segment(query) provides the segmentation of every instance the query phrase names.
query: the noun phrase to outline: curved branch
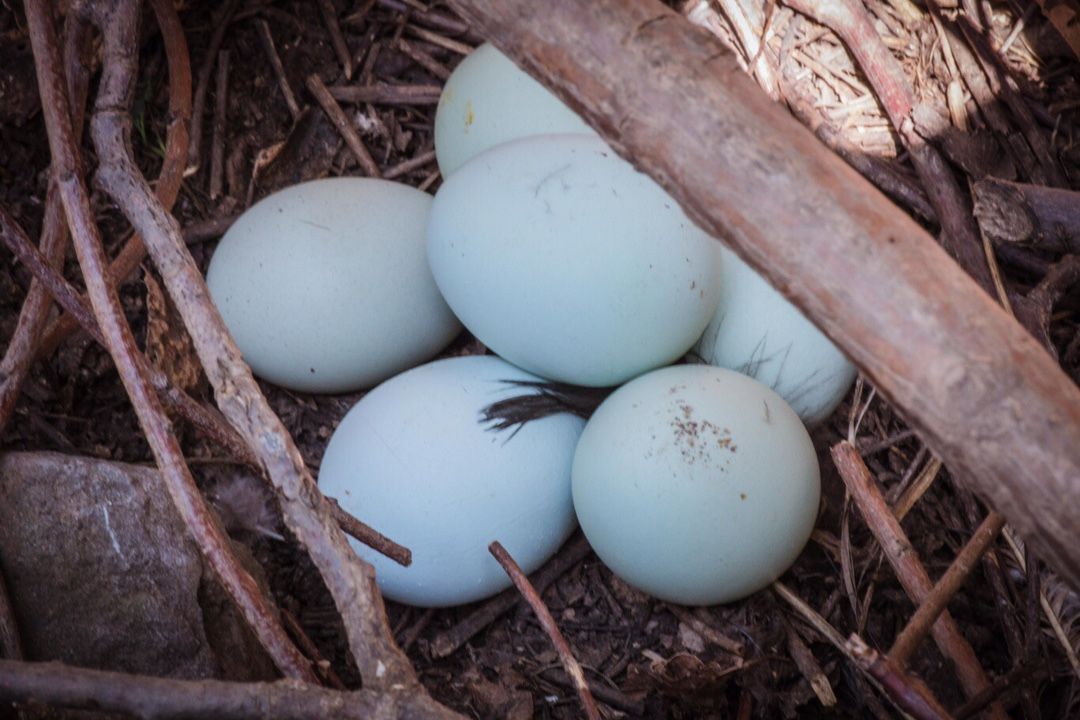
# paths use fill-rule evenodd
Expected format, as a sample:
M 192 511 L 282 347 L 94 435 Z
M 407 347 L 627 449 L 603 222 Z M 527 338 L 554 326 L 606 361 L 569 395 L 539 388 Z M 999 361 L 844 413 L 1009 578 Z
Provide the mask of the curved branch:
M 24 381 L 38 351 L 41 336 L 52 303 L 48 292 L 36 278 L 31 284 L 22 308 L 17 325 L 0 364 L 0 437 L 14 408 Z M 75 22 L 68 26 L 65 38 L 66 77 L 72 112 L 71 120 L 74 134 L 78 137 L 82 134 L 89 80 L 82 57 L 89 49 L 89 37 L 84 33 L 79 31 Z M 44 217 L 40 246 L 49 266 L 59 269 L 63 263 L 68 237 L 61 201 L 54 182 L 50 182 L 46 197 Z
M 307 661 L 291 643 L 252 577 L 243 569 L 229 551 L 228 541 L 208 510 L 188 470 L 170 424 L 153 389 L 145 367 L 140 365 L 133 335 L 125 319 L 115 286 L 108 275 L 101 239 L 91 211 L 70 116 L 68 98 L 59 73 L 60 61 L 50 4 L 45 0 L 30 0 L 25 4 L 39 87 L 53 161 L 52 171 L 57 183 L 88 292 L 103 337 L 133 405 L 175 505 L 203 555 L 271 657 L 285 674 L 313 682 L 317 681 Z M 109 25 L 110 34 L 127 31 L 134 35 L 134 21 L 127 26 L 118 21 Z
M 130 148 L 132 122 L 128 110 L 135 75 L 115 65 L 106 65 L 90 129 L 100 163 L 97 180 L 141 235 L 182 317 L 214 391 L 220 409 L 263 462 L 263 469 L 277 490 L 284 521 L 319 570 L 343 620 L 349 645 L 366 687 L 394 694 L 421 713 L 452 718 L 457 716 L 433 701 L 420 684 L 405 654 L 394 644 L 372 568 L 354 555 L 330 508 L 308 473 L 292 438 L 269 406 L 211 300 L 203 277 L 186 248 L 177 222 L 156 198 L 133 160 Z M 133 0 L 110 0 L 99 6 L 108 54 L 134 59 L 135 34 L 119 32 L 118 16 L 135 16 Z
M 169 0 L 149 0 L 162 34 L 169 74 L 169 110 L 164 159 L 156 184 L 156 194 L 166 208 L 171 209 L 176 201 L 183 179 L 189 145 L 189 129 L 192 113 L 192 83 L 189 54 L 183 29 L 176 12 Z M 137 233 L 131 236 L 109 266 L 109 273 L 114 283 L 121 284 L 127 281 L 146 256 L 146 247 Z M 51 355 L 65 338 L 79 326 L 78 321 L 66 313 L 50 323 L 43 336 L 38 353 L 39 357 Z M 70 56 L 74 43 L 68 42 L 69 56 L 66 63 L 69 74 L 79 70 L 84 76 L 86 63 Z M 67 25 L 77 33 L 87 31 L 86 23 L 73 14 Z M 82 109 L 85 105 L 86 83 L 75 107 Z M 81 137 L 81 115 L 75 137 Z M 82 82 L 88 83 L 88 78 L 82 78 Z

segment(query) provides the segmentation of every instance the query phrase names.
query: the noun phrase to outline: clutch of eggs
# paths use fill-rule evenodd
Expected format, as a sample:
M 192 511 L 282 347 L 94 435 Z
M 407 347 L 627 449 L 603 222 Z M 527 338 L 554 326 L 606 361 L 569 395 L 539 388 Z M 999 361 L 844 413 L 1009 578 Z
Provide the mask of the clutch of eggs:
M 269 381 L 298 391 L 332 393 L 367 388 L 438 353 L 462 328 L 437 290 L 427 263 L 424 238 L 432 197 L 400 183 L 368 178 L 334 178 L 298 184 L 268 196 L 242 214 L 219 242 L 207 272 L 207 285 L 225 323 L 254 373 Z
M 516 429 L 493 431 L 483 424 L 481 413 L 490 404 L 524 391 L 517 383 L 539 379 L 495 357 L 474 355 L 441 360 L 409 370 L 374 389 L 348 412 L 332 436 L 322 461 L 318 482 L 323 493 L 338 500 L 341 506 L 412 551 L 412 564 L 405 568 L 353 540 L 354 550 L 374 566 L 381 591 L 389 599 L 425 607 L 457 605 L 483 599 L 508 587 L 511 581 L 487 549 L 490 543 L 498 539 L 527 573 L 535 569 L 556 551 L 576 526 L 570 491 L 570 472 L 574 449 L 585 421 L 565 414 L 532 421 Z

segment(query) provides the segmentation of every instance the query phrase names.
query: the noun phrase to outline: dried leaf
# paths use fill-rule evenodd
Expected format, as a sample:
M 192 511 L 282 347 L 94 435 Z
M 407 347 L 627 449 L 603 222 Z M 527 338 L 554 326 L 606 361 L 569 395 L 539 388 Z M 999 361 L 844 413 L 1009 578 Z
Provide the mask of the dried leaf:
M 151 273 L 144 272 L 144 282 L 146 289 L 147 314 L 146 353 L 151 363 L 162 371 L 175 387 L 190 392 L 198 386 L 202 378 L 202 368 L 194 349 L 192 341 L 174 304 Z

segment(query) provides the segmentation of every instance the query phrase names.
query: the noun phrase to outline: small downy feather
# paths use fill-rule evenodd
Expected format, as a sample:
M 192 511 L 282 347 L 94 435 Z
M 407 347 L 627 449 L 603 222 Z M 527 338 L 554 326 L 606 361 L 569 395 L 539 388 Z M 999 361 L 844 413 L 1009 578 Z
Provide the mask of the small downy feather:
M 207 491 L 208 497 L 228 532 L 248 532 L 281 541 L 285 540 L 278 531 L 279 525 L 279 517 L 273 503 L 273 497 L 260 480 L 242 471 L 222 475 Z

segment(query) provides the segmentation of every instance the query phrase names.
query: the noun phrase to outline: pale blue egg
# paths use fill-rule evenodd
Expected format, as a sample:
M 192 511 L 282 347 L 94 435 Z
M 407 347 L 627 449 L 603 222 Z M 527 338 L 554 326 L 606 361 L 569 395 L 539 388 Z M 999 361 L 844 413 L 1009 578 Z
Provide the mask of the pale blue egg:
M 478 47 L 457 66 L 445 85 L 437 108 L 434 126 L 435 153 L 443 177 L 449 177 L 468 160 L 484 150 L 510 140 L 531 135 L 558 133 L 593 133 L 588 125 L 560 100 L 492 45 L 485 44 Z
M 216 248 L 207 273 L 207 286 L 228 328 L 255 374 L 273 383 L 304 392 L 345 392 L 372 386 L 398 372 L 431 358 L 450 342 L 462 328 L 438 292 L 427 263 L 424 237 L 432 196 L 402 184 L 367 178 L 334 178 L 303 183 L 272 194 L 247 210 L 231 227 Z
M 676 203 L 654 181 L 617 156 L 600 138 L 579 135 L 547 135 L 514 140 L 479 154 L 446 181 L 436 195 L 428 230 L 428 257 L 435 280 L 451 308 L 473 334 L 501 356 L 524 369 L 550 379 L 586 386 L 612 386 L 680 358 L 697 340 L 715 311 L 720 279 L 720 244 L 692 223 Z
M 857 372 L 854 366 L 836 346 L 794 306 L 757 273 L 732 252 L 724 247 L 723 272 L 716 312 L 695 348 L 695 355 L 706 363 L 735 370 L 753 377 L 771 388 L 787 401 L 808 425 L 818 424 L 829 417 L 851 387 Z
M 744 374 L 704 365 L 680 365 L 654 371 L 630 382 L 608 397 L 589 421 L 579 441 L 573 465 L 573 499 L 581 527 L 600 559 L 624 581 L 663 600 L 686 605 L 709 605 L 737 600 L 767 586 L 793 563 L 808 540 L 816 518 L 820 494 L 819 468 L 811 439 L 797 415 L 777 394 Z
M 401 374 L 373 390 L 348 412 L 333 434 L 321 464 L 318 484 L 325 495 L 336 498 L 343 508 L 412 551 L 412 566 L 405 568 L 353 540 L 355 552 L 375 566 L 376 580 L 386 598 L 424 607 L 460 605 L 482 599 L 509 587 L 509 578 L 487 549 L 497 539 L 527 573 L 533 571 L 553 554 L 576 527 L 570 492 L 570 472 L 574 449 L 585 421 L 570 415 L 549 416 L 518 428 L 496 431 L 482 421 L 482 410 L 493 402 L 528 391 L 511 383 L 539 379 L 493 356 L 467 356 L 436 361 Z

